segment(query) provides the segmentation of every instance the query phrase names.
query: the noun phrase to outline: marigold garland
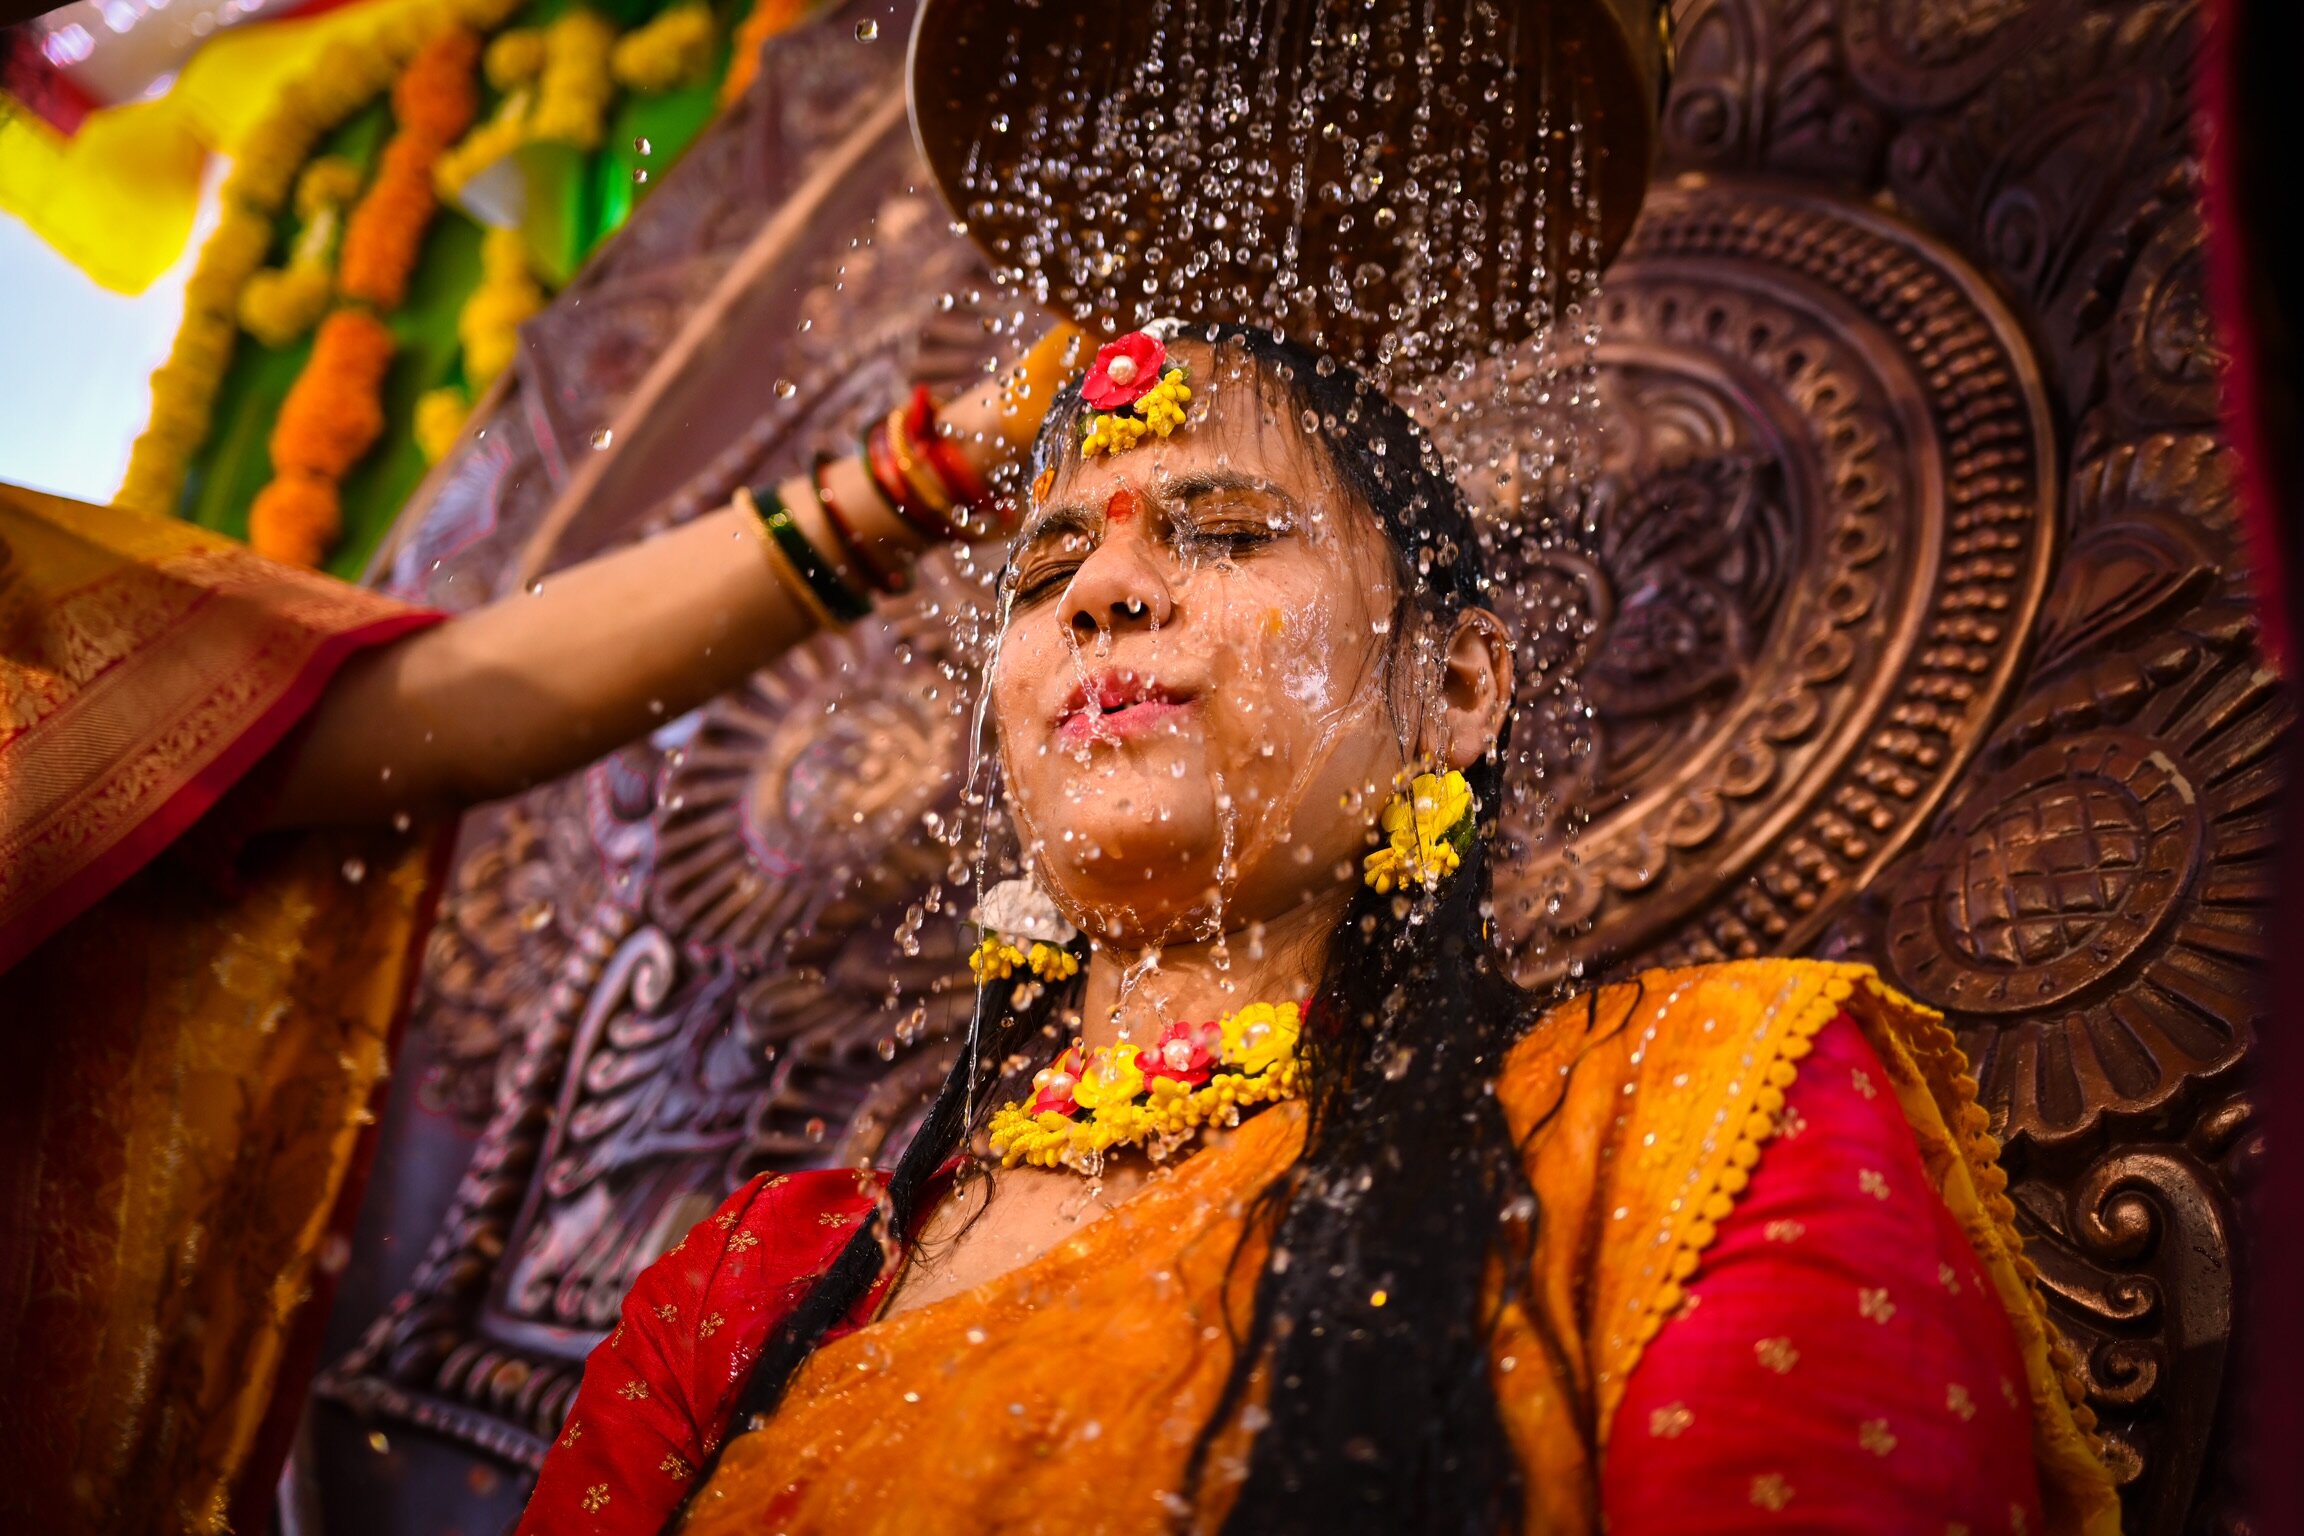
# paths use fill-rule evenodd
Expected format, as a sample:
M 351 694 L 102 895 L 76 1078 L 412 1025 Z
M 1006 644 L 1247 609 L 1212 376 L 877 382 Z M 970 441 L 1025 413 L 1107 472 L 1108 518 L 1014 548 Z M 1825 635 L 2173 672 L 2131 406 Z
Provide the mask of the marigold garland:
M 709 7 L 698 2 L 675 4 L 616 42 L 611 57 L 611 73 L 618 84 L 634 92 L 656 93 L 699 84 L 708 79 L 716 59 L 718 30 Z
M 146 428 L 136 441 L 115 503 L 162 516 L 174 512 L 191 457 L 209 437 L 216 391 L 235 345 L 241 292 L 263 262 L 273 236 L 273 222 L 316 141 L 380 93 L 421 41 L 441 28 L 461 21 L 486 31 L 501 25 L 519 0 L 440 0 L 439 4 L 410 12 L 368 48 L 338 42 L 321 51 L 309 75 L 283 89 L 267 115 L 246 134 L 221 190 L 219 223 L 199 252 L 186 289 L 185 310 L 170 357 L 151 377 L 152 405 Z
M 338 284 L 342 293 L 389 311 L 402 301 L 422 240 L 438 204 L 433 185 L 433 166 L 452 142 L 468 128 L 477 112 L 476 70 L 480 48 L 479 38 L 464 28 L 451 28 L 423 46 L 392 90 L 398 128 L 384 150 L 374 181 L 355 209 L 345 231 Z
M 322 559 L 342 527 L 338 488 L 344 475 L 374 444 L 385 426 L 380 391 L 394 349 L 391 334 L 376 314 L 345 307 L 323 321 L 310 359 L 286 398 L 270 441 L 274 478 L 258 495 L 250 511 L 250 543 L 261 555 L 310 566 Z M 425 40 L 392 90 L 397 129 L 384 150 L 376 176 L 346 225 L 338 281 L 340 293 L 387 313 L 400 302 L 437 203 L 432 184 L 433 163 L 476 113 L 480 39 L 468 29 L 451 26 Z
M 526 244 L 517 230 L 489 230 L 484 236 L 481 251 L 483 278 L 458 313 L 457 331 L 462 345 L 465 376 L 474 390 L 485 389 L 517 357 L 519 325 L 546 307 L 547 295 L 531 273 Z
M 381 320 L 362 309 L 346 308 L 329 315 L 317 332 L 311 357 L 284 400 L 269 443 L 276 477 L 258 494 L 250 513 L 250 544 L 266 557 L 308 565 L 317 563 L 340 528 L 337 486 L 348 469 L 374 445 L 385 425 L 378 392 L 393 355 L 393 339 Z

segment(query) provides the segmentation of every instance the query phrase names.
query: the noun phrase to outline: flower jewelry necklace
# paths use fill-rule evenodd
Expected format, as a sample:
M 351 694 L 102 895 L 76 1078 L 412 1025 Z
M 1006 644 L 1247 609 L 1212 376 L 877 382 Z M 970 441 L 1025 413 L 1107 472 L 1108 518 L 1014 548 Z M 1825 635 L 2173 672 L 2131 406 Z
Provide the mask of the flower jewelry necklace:
M 1242 1109 L 1295 1096 L 1299 1072 L 1296 1049 L 1302 1025 L 1298 1004 L 1258 1002 L 1212 1023 L 1169 1022 L 1148 1047 L 1125 1041 L 1083 1053 L 1077 1044 L 1035 1075 L 1030 1103 L 1011 1103 L 996 1111 L 990 1124 L 990 1147 L 1004 1165 L 1065 1166 L 1092 1175 L 1100 1171 L 1103 1154 L 1116 1146 L 1143 1145 L 1154 1160 L 1165 1159 L 1208 1125 L 1237 1125 Z

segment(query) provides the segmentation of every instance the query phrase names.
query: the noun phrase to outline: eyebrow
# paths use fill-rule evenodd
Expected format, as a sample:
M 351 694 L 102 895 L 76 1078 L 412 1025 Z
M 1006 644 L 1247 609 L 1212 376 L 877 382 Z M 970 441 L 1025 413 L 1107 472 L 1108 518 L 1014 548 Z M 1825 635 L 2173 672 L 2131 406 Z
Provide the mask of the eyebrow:
M 1292 514 L 1298 509 L 1295 500 L 1281 486 L 1263 477 L 1250 475 L 1234 470 L 1217 468 L 1193 471 L 1167 482 L 1152 499 L 1168 503 L 1188 502 L 1217 491 L 1238 490 L 1271 495 Z M 1103 515 L 1084 502 L 1065 502 L 1049 509 L 1020 533 L 1012 549 L 1018 556 L 1046 537 L 1064 534 L 1095 534 L 1102 529 Z

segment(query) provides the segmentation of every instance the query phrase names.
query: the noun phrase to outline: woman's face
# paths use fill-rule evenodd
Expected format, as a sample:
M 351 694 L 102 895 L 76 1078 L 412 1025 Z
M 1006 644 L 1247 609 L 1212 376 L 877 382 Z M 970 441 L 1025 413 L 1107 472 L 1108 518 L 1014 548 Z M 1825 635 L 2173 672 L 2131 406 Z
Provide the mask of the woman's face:
M 1175 349 L 1190 368 L 1193 419 L 1173 436 L 1115 455 L 1061 460 L 1046 499 L 1030 510 L 1012 557 L 1013 601 L 997 655 L 991 699 L 1012 806 L 1030 861 L 1067 915 L 1104 940 L 1136 946 L 1245 928 L 1356 877 L 1366 833 L 1406 757 L 1387 665 L 1397 588 L 1391 554 L 1373 514 L 1344 489 L 1293 420 L 1294 410 L 1247 358 L 1188 343 Z

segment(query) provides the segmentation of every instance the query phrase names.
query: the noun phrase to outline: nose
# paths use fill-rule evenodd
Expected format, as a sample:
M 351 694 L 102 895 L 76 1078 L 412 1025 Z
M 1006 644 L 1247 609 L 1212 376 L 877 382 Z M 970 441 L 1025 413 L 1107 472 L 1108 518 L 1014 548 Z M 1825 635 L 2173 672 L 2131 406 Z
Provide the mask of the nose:
M 1067 623 L 1077 644 L 1086 647 L 1096 644 L 1100 636 L 1115 639 L 1126 630 L 1155 628 L 1169 621 L 1173 612 L 1173 595 L 1164 576 L 1132 531 L 1106 538 L 1077 569 L 1065 595 Z

